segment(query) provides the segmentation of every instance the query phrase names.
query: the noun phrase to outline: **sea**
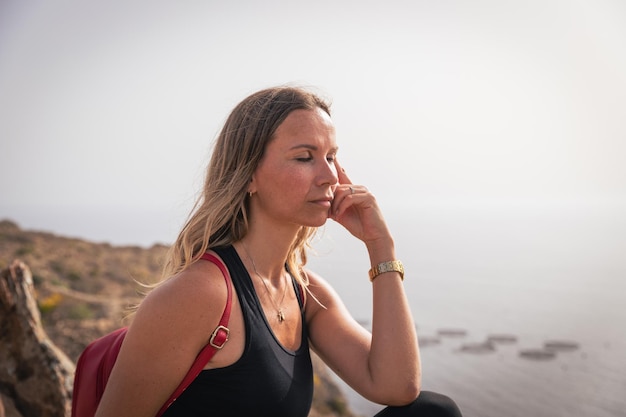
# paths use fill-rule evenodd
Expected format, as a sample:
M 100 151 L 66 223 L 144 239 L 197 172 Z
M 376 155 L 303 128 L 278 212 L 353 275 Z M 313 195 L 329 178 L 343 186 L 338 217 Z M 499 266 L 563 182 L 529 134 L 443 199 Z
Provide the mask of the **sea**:
M 626 212 L 623 208 L 591 205 L 461 206 L 428 206 L 393 211 L 387 220 L 395 238 L 398 255 L 406 268 L 405 287 L 417 327 L 422 367 L 422 389 L 445 394 L 454 399 L 465 417 L 626 417 Z M 356 319 L 367 326 L 370 322 L 372 309 L 371 290 L 367 276 L 369 263 L 364 245 L 335 224 L 329 224 L 320 236 L 310 266 L 325 276 L 335 287 Z M 364 400 L 346 385 L 342 384 L 353 410 L 363 416 L 372 416 L 383 407 Z
M 389 227 L 394 236 L 397 253 L 406 269 L 404 285 L 417 328 L 422 368 L 422 389 L 444 394 L 454 399 L 465 417 L 626 417 L 626 211 L 624 205 L 582 204 L 507 204 L 428 204 L 410 208 L 384 208 Z M 94 212 L 88 213 L 26 211 L 4 213 L 0 209 L 0 218 L 9 218 L 25 229 L 46 229 L 56 233 L 116 244 L 136 242 L 144 246 L 173 237 L 181 219 L 172 221 L 171 213 Z M 364 326 L 370 326 L 372 310 L 372 289 L 367 274 L 369 263 L 365 246 L 336 223 L 330 221 L 316 236 L 308 266 L 326 278 L 335 288 L 354 317 Z M 368 402 L 337 378 L 353 410 L 360 416 L 373 416 L 382 406 Z M 155 230 L 164 230 L 160 238 L 155 238 Z

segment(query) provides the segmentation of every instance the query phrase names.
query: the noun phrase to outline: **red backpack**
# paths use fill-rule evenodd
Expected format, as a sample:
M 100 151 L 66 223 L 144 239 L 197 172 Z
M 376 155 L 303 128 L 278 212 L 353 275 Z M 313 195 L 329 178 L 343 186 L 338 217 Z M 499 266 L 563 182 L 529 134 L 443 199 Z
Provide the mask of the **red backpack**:
M 74 381 L 71 417 L 93 417 L 95 413 L 103 393 L 127 330 L 126 326 L 106 335 L 89 344 L 81 354 L 77 362 Z M 232 286 L 229 273 L 224 264 L 215 256 L 205 253 L 201 258 L 217 265 L 223 274 L 227 287 L 227 302 L 218 326 L 213 332 L 209 342 L 198 355 L 190 369 L 175 391 L 157 413 L 156 417 L 160 417 L 166 410 L 182 393 L 198 375 L 217 350 L 221 349 L 228 339 L 229 333 L 228 324 L 231 306 Z

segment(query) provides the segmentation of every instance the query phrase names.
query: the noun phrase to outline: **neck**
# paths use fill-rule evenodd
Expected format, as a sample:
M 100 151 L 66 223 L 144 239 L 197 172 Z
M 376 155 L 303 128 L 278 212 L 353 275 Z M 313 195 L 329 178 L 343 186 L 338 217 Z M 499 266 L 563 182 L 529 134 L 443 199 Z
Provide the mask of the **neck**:
M 250 263 L 249 267 L 263 278 L 275 283 L 279 283 L 284 279 L 285 269 L 285 265 L 293 240 L 288 241 L 275 239 L 271 236 L 260 236 L 254 233 L 248 233 L 244 238 L 234 244 L 234 246 L 242 259 L 246 259 L 246 263 Z

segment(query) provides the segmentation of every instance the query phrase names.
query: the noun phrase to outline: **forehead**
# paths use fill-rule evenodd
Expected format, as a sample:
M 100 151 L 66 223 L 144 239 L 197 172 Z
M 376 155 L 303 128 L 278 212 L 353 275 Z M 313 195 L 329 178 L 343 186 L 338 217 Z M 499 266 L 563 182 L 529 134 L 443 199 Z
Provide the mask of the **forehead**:
M 314 143 L 321 142 L 334 146 L 335 142 L 335 127 L 329 115 L 321 109 L 318 108 L 313 110 L 305 110 L 301 109 L 292 111 L 279 126 L 276 131 L 273 142 L 288 142 L 292 144 L 296 142 Z

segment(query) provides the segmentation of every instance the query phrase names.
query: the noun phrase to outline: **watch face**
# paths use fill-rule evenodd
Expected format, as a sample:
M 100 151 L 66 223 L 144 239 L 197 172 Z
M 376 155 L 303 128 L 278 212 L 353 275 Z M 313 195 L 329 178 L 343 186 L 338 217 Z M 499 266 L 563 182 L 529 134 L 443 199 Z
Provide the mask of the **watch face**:
M 390 261 L 381 263 L 370 269 L 369 273 L 371 281 L 379 275 L 386 272 L 396 271 L 400 273 L 402 280 L 404 277 L 404 270 L 402 262 L 398 260 Z

